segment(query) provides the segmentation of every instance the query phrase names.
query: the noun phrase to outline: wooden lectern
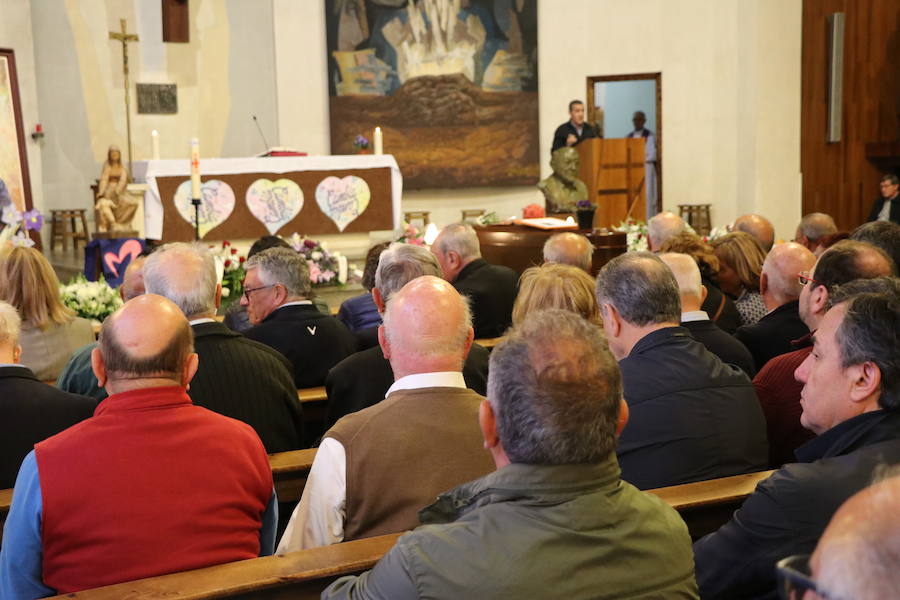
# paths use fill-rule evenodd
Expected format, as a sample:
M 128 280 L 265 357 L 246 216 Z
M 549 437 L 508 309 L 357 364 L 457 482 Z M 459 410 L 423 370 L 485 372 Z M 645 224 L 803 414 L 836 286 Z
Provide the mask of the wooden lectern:
M 595 228 L 611 228 L 630 217 L 639 220 L 646 219 L 646 197 L 644 151 L 645 140 L 640 138 L 606 139 L 593 138 L 584 140 L 575 147 L 580 156 L 579 176 L 588 188 L 589 199 L 597 205 L 594 223 Z

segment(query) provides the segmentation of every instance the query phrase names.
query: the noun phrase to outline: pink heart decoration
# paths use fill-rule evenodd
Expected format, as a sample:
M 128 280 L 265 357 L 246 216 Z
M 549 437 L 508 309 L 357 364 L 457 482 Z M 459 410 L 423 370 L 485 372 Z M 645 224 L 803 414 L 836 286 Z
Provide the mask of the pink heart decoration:
M 142 250 L 141 243 L 133 239 L 123 243 L 119 250 L 118 254 L 111 252 L 105 253 L 103 260 L 106 265 L 117 279 L 119 276 L 118 267 L 127 259 L 133 260 Z

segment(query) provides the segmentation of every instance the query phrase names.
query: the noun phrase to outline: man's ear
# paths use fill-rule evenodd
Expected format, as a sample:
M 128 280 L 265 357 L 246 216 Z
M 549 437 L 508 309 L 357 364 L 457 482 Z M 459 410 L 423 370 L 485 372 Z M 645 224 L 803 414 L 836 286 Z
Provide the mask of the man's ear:
M 98 382 L 98 388 L 104 388 L 107 382 L 107 375 L 105 365 L 99 346 L 96 346 L 91 353 L 91 368 Z
M 216 288 L 215 299 L 215 306 L 217 311 L 221 305 L 222 287 L 221 283 L 218 283 Z
M 274 284 L 275 298 L 278 306 L 279 306 L 287 301 L 288 296 L 286 287 L 282 284 Z
M 619 417 L 617 422 L 616 435 L 619 436 L 627 424 L 630 415 L 629 408 L 623 397 L 620 401 L 620 410 Z
M 708 296 L 708 288 L 704 285 L 701 284 L 700 303 L 702 307 L 703 302 L 704 303 Z
M 389 360 L 391 355 L 391 351 L 389 342 L 386 335 L 384 326 L 383 324 L 378 326 L 378 330 L 377 330 L 379 346 L 381 347 L 384 358 Z
M 371 292 L 373 300 L 379 313 L 382 314 L 385 312 L 385 302 L 380 291 L 377 287 L 373 287 Z
M 496 416 L 488 400 L 484 398 L 481 402 L 479 409 L 479 423 L 482 433 L 484 441 L 484 448 L 489 450 L 496 447 L 499 443 L 499 438 L 497 434 Z
M 21 354 L 22 349 L 20 345 L 17 344 L 14 348 L 13 351 L 13 363 L 16 364 L 20 364 Z
M 190 390 L 190 381 L 192 380 L 198 369 L 199 363 L 199 358 L 197 353 L 191 353 L 185 363 L 182 372 L 182 384 L 186 390 Z
M 851 401 L 857 403 L 861 403 L 870 399 L 873 395 L 877 396 L 881 387 L 882 376 L 879 368 L 874 362 L 868 361 L 861 364 L 849 366 L 853 379 L 851 384 L 850 395 Z
M 767 273 L 763 272 L 760 274 L 759 285 L 759 290 L 761 295 L 765 295 L 768 288 L 768 277 Z
M 603 321 L 606 332 L 613 337 L 617 337 L 621 334 L 622 324 L 622 319 L 616 308 L 610 303 L 602 303 L 603 315 Z
M 474 341 L 474 331 L 472 327 L 469 327 L 466 341 L 462 358 L 464 364 L 468 356 Z
M 809 302 L 811 310 L 810 314 L 822 314 L 826 311 L 828 300 L 828 292 L 826 286 L 810 283 L 807 285 L 814 285 L 815 287 L 810 291 L 809 298 Z

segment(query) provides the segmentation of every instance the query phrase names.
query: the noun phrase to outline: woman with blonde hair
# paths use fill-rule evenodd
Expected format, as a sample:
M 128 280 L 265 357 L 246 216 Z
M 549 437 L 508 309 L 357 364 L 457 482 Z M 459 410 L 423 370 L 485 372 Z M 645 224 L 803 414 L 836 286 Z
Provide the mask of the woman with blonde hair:
M 0 259 L 0 299 L 7 302 L 16 308 L 22 320 L 20 343 L 22 350 L 20 363 L 32 370 L 38 380 L 47 381 L 56 379 L 75 350 L 94 341 L 94 337 L 90 321 L 78 317 L 62 303 L 59 290 L 59 281 L 48 261 L 40 252 L 32 248 L 16 247 L 4 253 Z
M 580 268 L 551 262 L 525 270 L 519 281 L 519 291 L 513 308 L 512 317 L 513 326 L 519 324 L 530 312 L 553 308 L 563 309 L 578 314 L 590 322 L 598 325 L 602 324 L 594 290 L 595 280 Z
M 760 275 L 766 253 L 755 237 L 744 232 L 736 231 L 712 241 L 713 250 L 720 263 L 717 278 L 721 289 L 735 299 L 735 303 L 745 325 L 751 325 L 760 320 L 767 312 L 759 290 Z

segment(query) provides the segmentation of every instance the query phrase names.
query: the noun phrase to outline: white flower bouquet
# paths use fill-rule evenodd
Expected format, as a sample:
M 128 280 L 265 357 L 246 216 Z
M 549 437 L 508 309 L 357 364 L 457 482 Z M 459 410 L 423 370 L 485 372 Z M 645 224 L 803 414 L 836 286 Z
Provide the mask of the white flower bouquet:
M 645 221 L 641 221 L 629 218 L 615 227 L 615 231 L 626 233 L 627 239 L 627 245 L 628 251 L 648 251 L 647 230 L 647 225 Z
M 119 294 L 105 282 L 102 277 L 96 282 L 87 281 L 83 275 L 79 274 L 67 283 L 60 285 L 60 291 L 63 303 L 81 317 L 102 322 L 108 316 L 117 310 L 123 303 Z

